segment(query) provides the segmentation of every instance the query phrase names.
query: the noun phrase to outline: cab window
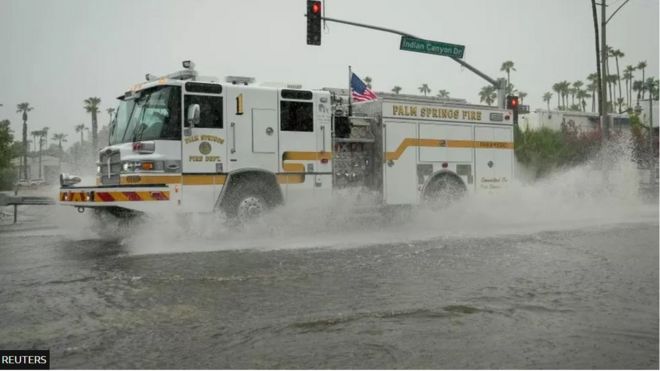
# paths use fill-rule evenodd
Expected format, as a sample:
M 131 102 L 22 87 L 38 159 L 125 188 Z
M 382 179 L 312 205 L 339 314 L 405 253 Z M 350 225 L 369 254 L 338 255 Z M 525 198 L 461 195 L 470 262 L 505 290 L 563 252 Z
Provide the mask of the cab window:
M 200 108 L 200 123 L 194 127 L 205 128 L 214 128 L 218 129 L 223 128 L 223 98 L 218 96 L 196 95 L 185 95 L 184 103 L 185 107 L 184 112 L 187 114 L 189 106 L 193 104 L 198 104 Z M 188 126 L 187 122 L 183 125 Z
M 280 110 L 281 131 L 290 131 L 313 132 L 313 102 L 285 101 L 281 101 Z

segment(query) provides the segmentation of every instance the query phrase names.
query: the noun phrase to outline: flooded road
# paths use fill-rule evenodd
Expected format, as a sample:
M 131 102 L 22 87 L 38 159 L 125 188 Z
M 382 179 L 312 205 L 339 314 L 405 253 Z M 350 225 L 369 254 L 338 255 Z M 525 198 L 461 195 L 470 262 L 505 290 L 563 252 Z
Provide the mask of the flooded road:
M 0 349 L 50 349 L 53 368 L 532 368 L 658 368 L 658 229 L 657 204 L 636 220 L 529 230 L 524 233 L 451 234 L 440 223 L 432 236 L 385 226 L 378 232 L 366 230 L 354 245 L 340 242 L 356 240 L 348 227 L 345 240 L 312 244 L 315 233 L 284 239 L 275 230 L 252 234 L 253 246 L 213 239 L 197 230 L 167 246 L 160 240 L 161 252 L 142 245 L 155 238 L 137 235 L 123 240 L 103 239 L 88 231 L 80 216 L 60 213 L 55 207 L 25 209 L 20 223 L 12 227 L 5 218 L 0 233 Z M 147 224 L 142 231 L 157 228 Z

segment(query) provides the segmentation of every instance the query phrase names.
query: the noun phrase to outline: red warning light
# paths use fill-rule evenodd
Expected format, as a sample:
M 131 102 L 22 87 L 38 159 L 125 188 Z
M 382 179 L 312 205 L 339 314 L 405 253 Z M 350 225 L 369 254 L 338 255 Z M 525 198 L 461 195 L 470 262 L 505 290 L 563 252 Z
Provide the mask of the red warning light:
M 321 10 L 321 3 L 317 1 L 316 1 L 312 3 L 312 8 L 311 6 L 312 13 L 317 14 L 319 14 Z

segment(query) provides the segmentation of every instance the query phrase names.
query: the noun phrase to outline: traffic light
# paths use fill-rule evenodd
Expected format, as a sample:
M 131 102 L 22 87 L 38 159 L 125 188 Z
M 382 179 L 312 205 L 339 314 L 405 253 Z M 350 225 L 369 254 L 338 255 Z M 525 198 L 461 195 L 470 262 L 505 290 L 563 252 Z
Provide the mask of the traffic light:
M 514 125 L 518 124 L 519 102 L 519 97 L 510 95 L 507 98 L 506 104 L 506 108 L 512 110 L 513 114 L 513 123 Z
M 321 45 L 321 1 L 315 1 L 307 0 L 307 45 Z

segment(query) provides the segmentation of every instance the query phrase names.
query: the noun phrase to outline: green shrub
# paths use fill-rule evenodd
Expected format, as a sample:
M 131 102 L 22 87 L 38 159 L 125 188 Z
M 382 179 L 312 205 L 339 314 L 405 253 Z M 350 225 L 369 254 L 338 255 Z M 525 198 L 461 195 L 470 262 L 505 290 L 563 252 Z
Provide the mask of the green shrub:
M 4 168 L 0 170 L 0 191 L 13 190 L 15 184 L 17 180 L 17 169 L 11 168 Z
M 600 144 L 600 132 L 581 133 L 573 126 L 563 126 L 561 132 L 545 128 L 538 130 L 529 130 L 521 131 L 517 126 L 514 130 L 515 152 L 518 162 L 530 169 L 536 178 L 540 178 L 559 168 L 578 165 L 587 161 L 598 151 Z

